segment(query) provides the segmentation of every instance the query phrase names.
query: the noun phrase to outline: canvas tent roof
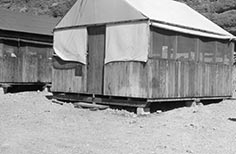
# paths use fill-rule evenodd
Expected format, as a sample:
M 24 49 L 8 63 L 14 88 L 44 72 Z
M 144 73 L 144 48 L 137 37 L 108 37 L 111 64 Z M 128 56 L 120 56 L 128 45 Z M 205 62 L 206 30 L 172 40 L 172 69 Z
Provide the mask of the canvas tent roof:
M 58 19 L 46 16 L 35 16 L 21 13 L 17 12 L 10 11 L 5 9 L 0 9 L 0 29 L 3 30 L 15 31 L 22 32 L 47 35 L 52 35 L 53 29 L 58 21 Z
M 89 25 L 109 23 L 128 21 L 145 20 L 150 20 L 152 25 L 159 27 L 173 30 L 191 34 L 204 36 L 209 37 L 214 37 L 224 39 L 232 39 L 235 37 L 229 33 L 188 6 L 186 4 L 174 1 L 175 0 L 78 0 L 56 27 L 55 29 L 70 27 Z

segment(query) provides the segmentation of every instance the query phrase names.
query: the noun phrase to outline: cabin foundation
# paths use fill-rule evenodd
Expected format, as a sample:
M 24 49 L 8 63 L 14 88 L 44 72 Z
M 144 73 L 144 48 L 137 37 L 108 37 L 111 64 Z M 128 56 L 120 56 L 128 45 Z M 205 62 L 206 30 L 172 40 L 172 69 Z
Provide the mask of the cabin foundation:
M 25 91 L 44 91 L 42 90 L 50 91 L 50 88 L 51 84 L 49 83 L 39 83 L 41 82 L 37 83 L 37 82 L 35 83 L 0 83 L 0 87 L 2 87 L 4 94 L 9 93 L 13 93 Z
M 53 93 L 53 98 L 61 101 L 70 102 L 86 102 L 99 104 L 108 105 L 120 106 L 135 107 L 144 108 L 148 106 L 149 106 L 150 103 L 146 100 L 148 99 L 140 98 L 123 97 L 117 96 L 98 95 L 92 94 L 72 93 L 54 92 Z
M 137 110 L 137 115 L 146 115 L 150 114 L 150 108 L 147 107 L 143 108 L 138 107 Z

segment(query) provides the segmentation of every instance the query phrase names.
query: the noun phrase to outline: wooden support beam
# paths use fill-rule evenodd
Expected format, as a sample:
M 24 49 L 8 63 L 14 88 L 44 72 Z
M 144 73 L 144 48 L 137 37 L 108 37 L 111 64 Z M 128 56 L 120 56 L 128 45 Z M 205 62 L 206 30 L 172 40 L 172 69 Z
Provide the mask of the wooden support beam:
M 201 101 L 199 100 L 201 99 L 193 99 L 195 100 L 186 101 L 185 104 L 187 107 L 194 107 L 198 105 L 202 105 Z
M 109 108 L 109 106 L 103 105 L 92 103 L 79 102 L 77 103 L 73 103 L 73 105 L 77 108 L 85 108 L 96 109 L 103 110 Z
M 150 108 L 145 107 L 147 108 L 138 107 L 137 110 L 137 115 L 146 115 L 150 114 Z

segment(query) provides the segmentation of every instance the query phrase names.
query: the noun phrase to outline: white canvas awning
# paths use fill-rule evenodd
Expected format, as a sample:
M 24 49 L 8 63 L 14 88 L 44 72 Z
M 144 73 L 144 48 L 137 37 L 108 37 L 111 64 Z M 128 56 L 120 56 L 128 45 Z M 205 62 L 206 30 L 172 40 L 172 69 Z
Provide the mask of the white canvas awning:
M 231 39 L 229 40 L 236 38 L 232 35 L 227 35 L 217 34 L 209 32 L 206 32 L 198 30 L 185 28 L 175 26 L 171 25 L 161 24 L 163 23 L 152 22 L 151 24 L 152 26 L 168 30 L 179 32 L 187 34 L 195 35 L 197 36 L 208 37 L 218 39 Z
M 231 39 L 236 37 L 234 36 L 205 17 L 190 7 L 183 3 L 178 2 L 173 0 L 126 0 L 127 2 L 137 10 L 139 10 L 145 16 L 152 20 L 153 25 L 162 28 L 169 29 L 175 31 L 187 33 L 197 35 L 208 37 L 216 37 L 220 39 Z
M 54 50 L 58 56 L 64 60 L 69 61 L 75 61 L 79 62 L 83 64 L 86 64 L 87 46 L 87 29 L 85 28 L 79 28 L 75 29 L 59 30 L 54 32 L 54 42 L 53 46 Z
M 149 40 L 149 25 L 146 23 L 139 23 L 133 24 L 135 23 L 128 23 L 130 24 L 126 24 L 112 25 L 107 27 L 106 36 L 106 50 L 105 63 L 108 63 L 114 61 L 139 61 L 146 62 L 148 58 Z
M 64 17 L 58 24 L 55 28 L 71 27 L 76 26 L 81 26 L 99 24 L 103 24 L 115 22 L 130 21 L 143 19 L 147 19 L 148 18 L 144 16 L 137 10 L 136 10 L 124 0 L 77 0 L 77 1 L 69 11 Z

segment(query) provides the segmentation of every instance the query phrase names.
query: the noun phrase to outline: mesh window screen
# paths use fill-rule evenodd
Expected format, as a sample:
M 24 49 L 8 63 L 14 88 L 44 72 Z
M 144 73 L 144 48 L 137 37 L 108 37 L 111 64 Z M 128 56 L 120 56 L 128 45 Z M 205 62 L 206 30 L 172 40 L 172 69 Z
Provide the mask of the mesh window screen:
M 217 43 L 216 58 L 216 62 L 218 63 L 222 63 L 224 58 L 224 52 L 226 49 L 226 43 L 218 41 Z
M 232 50 L 233 44 L 231 43 L 225 43 L 224 59 L 224 64 L 228 64 L 227 65 L 231 64 L 232 54 Z
M 190 36 L 179 35 L 177 41 L 177 48 L 176 59 L 179 60 L 187 60 L 194 61 L 196 56 L 194 55 L 196 55 L 197 47 L 197 39 Z
M 219 63 L 230 64 L 232 60 L 232 52 L 233 44 L 228 42 L 228 41 L 219 40 L 210 38 L 193 36 L 194 35 L 183 34 L 166 30 L 160 29 L 153 27 L 151 27 L 152 40 L 151 43 L 151 51 L 150 56 L 152 57 L 156 57 L 164 59 L 174 59 L 182 61 L 196 61 L 210 63 Z
M 175 51 L 176 37 L 175 32 L 167 31 L 168 30 L 157 29 L 152 27 L 151 29 L 152 33 L 152 40 L 151 44 L 152 48 L 151 56 L 156 57 L 162 58 L 165 59 L 174 59 Z
M 202 38 L 198 41 L 200 42 L 199 45 L 199 51 L 200 55 L 199 53 L 200 57 L 199 57 L 200 59 L 198 60 L 205 62 L 214 62 L 216 49 L 216 41 L 215 41 L 211 39 L 206 38 Z

